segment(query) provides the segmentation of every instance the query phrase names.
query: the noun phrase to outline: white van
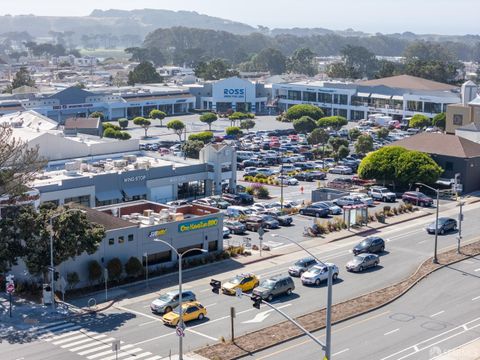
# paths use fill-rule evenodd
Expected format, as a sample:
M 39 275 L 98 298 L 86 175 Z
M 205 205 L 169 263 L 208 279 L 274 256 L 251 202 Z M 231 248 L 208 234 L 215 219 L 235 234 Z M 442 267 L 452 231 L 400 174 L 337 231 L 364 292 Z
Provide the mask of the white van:
M 252 215 L 253 213 L 253 211 L 249 208 L 241 206 L 229 206 L 228 208 L 227 206 L 226 212 L 227 216 L 232 217 L 237 217 L 242 215 L 245 216 Z

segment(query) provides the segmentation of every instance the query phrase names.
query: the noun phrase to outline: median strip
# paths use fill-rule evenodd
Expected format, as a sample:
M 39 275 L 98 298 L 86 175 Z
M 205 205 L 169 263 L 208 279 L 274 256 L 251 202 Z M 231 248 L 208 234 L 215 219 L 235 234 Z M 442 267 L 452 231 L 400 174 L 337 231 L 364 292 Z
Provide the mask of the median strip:
M 332 323 L 336 324 L 377 309 L 390 303 L 402 296 L 421 280 L 433 272 L 441 268 L 480 254 L 480 241 L 461 246 L 461 251 L 458 255 L 455 249 L 438 254 L 439 264 L 434 264 L 431 258 L 423 262 L 413 274 L 406 279 L 393 285 L 332 305 Z M 229 342 L 219 343 L 196 350 L 197 354 L 212 360 L 231 360 L 240 358 L 277 345 L 304 335 L 299 329 L 288 321 L 285 321 L 239 337 L 233 343 Z M 325 327 L 325 308 L 314 312 L 300 316 L 295 319 L 310 332 L 318 331 Z

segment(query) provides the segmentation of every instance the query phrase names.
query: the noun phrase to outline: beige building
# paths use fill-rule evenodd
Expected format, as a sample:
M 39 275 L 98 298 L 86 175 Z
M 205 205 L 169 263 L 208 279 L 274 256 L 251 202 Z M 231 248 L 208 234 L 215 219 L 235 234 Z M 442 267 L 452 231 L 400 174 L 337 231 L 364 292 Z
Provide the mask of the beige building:
M 457 104 L 452 104 L 447 106 L 446 117 L 446 132 L 449 134 L 455 134 L 457 129 L 465 127 L 472 123 L 480 124 L 480 97 L 477 96 L 478 89 L 477 85 L 471 81 L 468 81 L 462 85 L 461 92 L 461 96 L 462 102 Z

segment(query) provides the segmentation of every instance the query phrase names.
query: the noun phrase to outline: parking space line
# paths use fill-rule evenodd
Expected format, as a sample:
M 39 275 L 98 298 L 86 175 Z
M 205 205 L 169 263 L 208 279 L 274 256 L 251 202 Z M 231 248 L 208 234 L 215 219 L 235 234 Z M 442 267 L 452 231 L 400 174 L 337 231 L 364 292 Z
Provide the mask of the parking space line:
M 396 329 L 395 329 L 384 334 L 384 336 L 386 336 L 394 333 L 399 331 L 400 329 L 398 328 Z
M 480 296 L 478 296 L 474 298 L 473 297 L 472 301 L 476 301 L 476 300 L 480 299 Z
M 331 355 L 333 357 L 343 353 L 349 351 L 349 348 L 345 348 L 347 349 L 344 349 L 335 353 Z
M 430 317 L 434 317 L 441 314 L 445 312 L 443 309 L 442 311 L 440 311 L 434 314 L 430 315 Z
M 473 271 L 475 272 L 479 272 L 480 270 L 480 268 L 478 268 Z

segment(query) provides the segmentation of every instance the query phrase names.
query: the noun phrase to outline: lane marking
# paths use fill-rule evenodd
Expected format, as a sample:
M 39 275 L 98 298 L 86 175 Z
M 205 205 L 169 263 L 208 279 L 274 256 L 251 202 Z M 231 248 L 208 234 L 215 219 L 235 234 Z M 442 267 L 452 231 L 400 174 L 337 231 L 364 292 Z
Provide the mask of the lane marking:
M 440 311 L 434 314 L 430 315 L 430 317 L 434 317 L 441 314 L 445 312 L 443 309 L 442 311 Z
M 103 356 L 111 355 L 112 354 L 112 350 L 110 348 L 109 350 L 96 354 L 88 356 L 87 355 L 87 359 L 95 359 L 100 357 Z M 125 349 L 129 349 L 133 347 L 133 345 L 132 345 L 128 344 L 130 345 L 125 345 L 121 347 L 121 351 L 123 351 Z M 138 351 L 141 351 L 142 349 L 138 348 L 137 352 Z
M 476 300 L 480 299 L 480 296 L 478 296 L 474 298 L 473 297 L 472 301 L 476 301 Z
M 130 349 L 126 351 L 122 351 L 127 347 L 125 346 L 119 350 L 118 354 L 113 355 L 100 359 L 103 360 L 114 360 L 123 357 L 130 356 L 130 355 L 137 357 L 134 353 L 137 352 L 144 351 L 140 348 Z M 150 352 L 143 356 L 151 355 L 151 353 Z
M 426 240 L 422 240 L 424 241 L 417 242 L 417 244 L 421 244 L 426 242 L 430 240 L 428 239 Z
M 188 331 L 194 334 L 204 337 L 213 341 L 218 341 L 218 338 L 215 338 L 200 332 L 199 332 L 195 330 L 190 329 L 192 328 L 187 328 L 186 331 Z
M 100 344 L 106 344 L 109 339 L 111 339 L 112 342 L 114 339 L 115 338 L 106 338 L 108 339 L 104 339 L 97 341 L 92 342 L 84 345 L 69 349 L 70 351 L 75 352 L 79 350 L 85 349 L 93 346 L 97 346 Z M 98 338 L 98 336 L 95 336 L 90 339 L 97 340 Z M 103 337 L 107 335 L 102 336 Z M 120 342 L 123 343 L 123 341 Z
M 345 348 L 347 349 L 344 349 L 335 353 L 331 355 L 333 357 L 342 353 L 349 351 L 349 348 Z
M 430 359 L 430 360 L 434 360 L 440 357 L 442 357 L 450 353 L 454 352 L 467 346 L 468 345 L 477 341 L 480 340 L 480 337 L 478 337 L 474 339 L 458 346 L 443 353 Z
M 400 329 L 398 328 L 396 329 L 395 329 L 384 334 L 384 336 L 387 336 L 394 333 L 398 332 Z
M 135 314 L 149 318 L 153 320 L 158 321 L 163 323 L 163 321 L 157 317 L 150 315 L 134 310 L 130 309 L 120 306 L 113 306 L 114 308 Z
M 139 327 L 154 323 L 158 322 L 155 320 L 150 320 L 152 321 L 145 322 L 138 325 Z
M 480 268 L 478 268 L 473 271 L 475 272 L 479 272 L 480 270 Z
M 116 339 L 113 338 L 109 338 L 112 340 L 106 340 L 99 342 L 105 345 L 103 345 L 87 350 L 83 351 L 78 353 L 78 355 L 82 355 L 81 356 L 99 351 L 107 348 L 111 348 L 111 344 L 107 344 L 112 342 Z
M 209 304 L 204 306 L 205 308 L 212 307 L 218 304 L 216 303 L 211 303 L 213 304 Z
M 106 338 L 106 336 L 107 335 L 101 334 L 98 335 L 94 337 L 87 336 L 82 340 L 75 341 L 71 343 L 68 343 L 68 342 L 64 345 L 60 346 L 63 348 L 66 348 L 82 344 L 88 342 L 93 341 L 95 344 L 95 340 Z M 99 336 L 102 335 L 104 336 Z M 104 339 L 106 340 L 108 339 Z

